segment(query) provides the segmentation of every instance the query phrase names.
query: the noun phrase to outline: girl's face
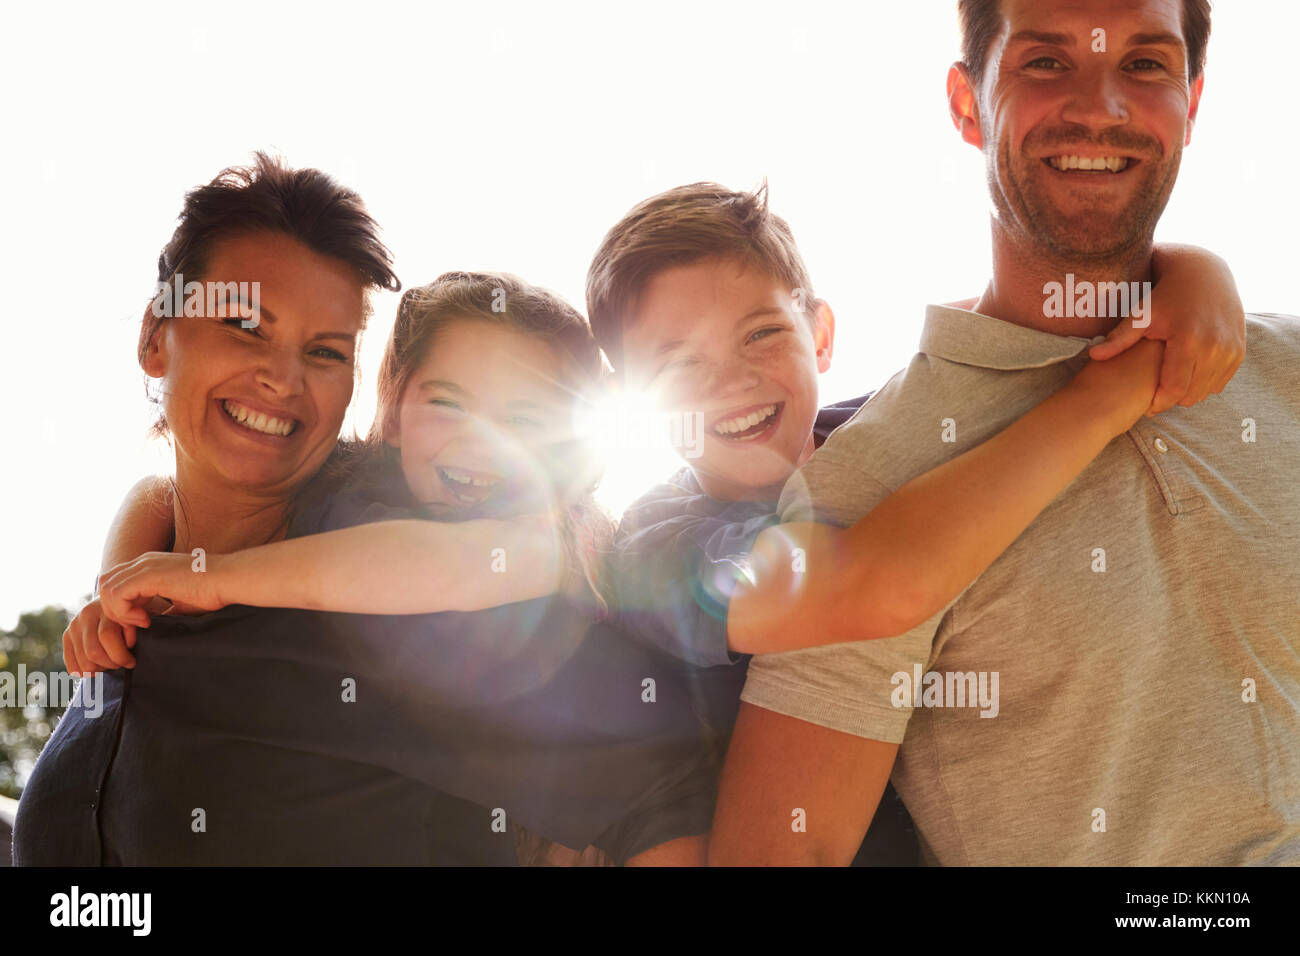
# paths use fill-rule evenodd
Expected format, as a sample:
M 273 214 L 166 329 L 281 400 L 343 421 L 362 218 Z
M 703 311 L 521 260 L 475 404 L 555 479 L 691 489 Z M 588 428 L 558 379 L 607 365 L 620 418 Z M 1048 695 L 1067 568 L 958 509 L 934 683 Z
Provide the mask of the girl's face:
M 400 450 L 403 474 L 414 497 L 436 513 L 453 514 L 466 509 L 499 502 L 521 489 L 534 494 L 547 487 L 542 461 L 547 447 L 571 438 L 573 398 L 559 383 L 565 379 L 557 352 L 538 337 L 481 320 L 466 319 L 449 322 L 437 332 L 428 355 L 414 373 L 400 400 L 398 432 L 388 442 Z
M 365 308 L 363 283 L 352 268 L 280 234 L 264 233 L 226 239 L 214 245 L 203 281 L 260 283 L 255 327 L 243 328 L 240 319 L 209 316 L 168 318 L 157 331 L 143 362 L 146 373 L 161 380 L 163 410 L 175 442 L 178 480 L 260 496 L 285 497 L 315 473 L 335 446 L 353 388 L 355 351 Z

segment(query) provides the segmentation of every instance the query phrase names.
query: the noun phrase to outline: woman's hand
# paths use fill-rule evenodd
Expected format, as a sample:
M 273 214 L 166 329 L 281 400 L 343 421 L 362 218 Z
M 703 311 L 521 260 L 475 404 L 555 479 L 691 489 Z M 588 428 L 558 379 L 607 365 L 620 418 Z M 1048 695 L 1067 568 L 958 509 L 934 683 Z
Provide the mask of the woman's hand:
M 1115 357 L 1105 361 L 1091 360 L 1079 371 L 1067 388 L 1087 393 L 1089 404 L 1110 421 L 1113 433 L 1118 436 L 1130 428 L 1145 414 L 1152 414 L 1162 373 L 1162 364 L 1167 366 L 1168 345 L 1149 338 L 1140 341 Z
M 1140 329 L 1129 319 L 1122 319 L 1104 342 L 1092 347 L 1090 357 L 1097 361 L 1109 361 L 1143 339 L 1167 341 L 1159 378 L 1159 388 L 1146 415 L 1157 415 L 1176 404 L 1189 407 L 1223 390 L 1245 358 L 1246 336 L 1245 314 L 1230 270 L 1222 258 L 1193 246 L 1159 245 L 1153 255 L 1153 276 L 1156 282 L 1145 311 L 1150 324 Z
M 196 613 L 217 610 L 229 603 L 219 594 L 217 569 L 221 556 L 212 554 L 205 558 L 205 570 L 196 570 L 190 555 L 158 552 L 151 552 L 111 569 L 99 577 L 100 597 L 105 615 L 124 626 L 149 627 L 150 617 L 145 605 L 156 597 L 167 598 L 179 612 Z
M 128 648 L 134 647 L 136 640 L 135 626 L 124 626 L 111 619 L 104 613 L 100 599 L 95 599 L 84 606 L 70 622 L 62 636 L 64 664 L 67 672 L 75 676 L 87 676 L 105 670 L 113 670 L 121 667 L 134 668 L 135 660 Z

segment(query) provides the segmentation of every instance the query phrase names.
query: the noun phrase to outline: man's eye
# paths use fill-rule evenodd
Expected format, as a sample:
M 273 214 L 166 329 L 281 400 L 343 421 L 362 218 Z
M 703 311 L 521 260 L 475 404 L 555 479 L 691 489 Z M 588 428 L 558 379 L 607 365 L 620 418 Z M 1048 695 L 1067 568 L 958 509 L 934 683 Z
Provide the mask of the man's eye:
M 1044 69 L 1050 71 L 1057 71 L 1057 68 L 1063 69 L 1064 65 L 1054 57 L 1050 56 L 1042 56 L 1032 60 L 1025 64 L 1025 69 Z
M 245 325 L 244 322 L 251 322 L 251 320 L 237 317 L 227 317 L 220 320 L 227 326 L 236 327 L 258 334 L 258 325 Z
M 768 337 L 772 334 L 779 332 L 784 331 L 783 327 L 777 326 L 773 327 L 768 327 L 755 331 L 750 337 L 748 341 L 752 342 L 758 339 Z
M 313 350 L 311 354 L 315 355 L 319 355 L 330 360 L 344 362 L 348 361 L 347 356 L 332 348 L 326 347 L 319 347 Z
M 1158 61 L 1151 58 L 1143 58 L 1133 61 L 1129 64 L 1130 68 L 1139 64 L 1147 64 L 1149 65 L 1137 71 L 1139 72 L 1150 72 L 1154 70 L 1164 70 L 1163 64 Z

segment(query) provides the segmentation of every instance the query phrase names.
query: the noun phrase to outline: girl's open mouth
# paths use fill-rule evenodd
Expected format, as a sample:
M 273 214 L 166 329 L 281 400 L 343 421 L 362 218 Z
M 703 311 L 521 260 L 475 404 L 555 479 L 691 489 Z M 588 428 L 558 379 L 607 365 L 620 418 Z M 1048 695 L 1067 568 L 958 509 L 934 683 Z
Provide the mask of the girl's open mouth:
M 434 466 L 443 485 L 457 502 L 466 505 L 476 505 L 481 503 L 492 494 L 503 481 L 502 477 L 482 472 L 477 472 L 450 466 Z

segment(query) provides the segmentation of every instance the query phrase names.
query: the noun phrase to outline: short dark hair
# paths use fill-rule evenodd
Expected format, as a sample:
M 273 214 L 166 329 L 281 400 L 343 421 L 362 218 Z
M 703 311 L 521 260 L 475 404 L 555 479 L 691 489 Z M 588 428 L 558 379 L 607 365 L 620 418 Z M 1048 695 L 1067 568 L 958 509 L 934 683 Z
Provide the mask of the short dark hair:
M 976 85 L 981 84 L 987 68 L 989 48 L 1001 27 L 1000 0 L 958 0 L 958 13 L 962 37 L 961 60 Z M 1195 81 L 1203 73 L 1211 25 L 1211 0 L 1183 0 L 1182 27 L 1188 54 L 1189 80 Z
M 223 239 L 263 232 L 278 233 L 298 241 L 315 252 L 339 260 L 355 269 L 368 291 L 375 288 L 400 291 L 401 285 L 393 270 L 391 253 L 379 238 L 379 228 L 357 193 L 318 169 L 291 169 L 280 159 L 258 151 L 251 166 L 233 166 L 221 171 L 211 182 L 187 192 L 176 229 L 157 260 L 157 281 L 168 284 L 177 273 L 199 279 L 215 244 Z M 142 363 L 163 319 L 146 309 L 138 344 L 138 357 Z

